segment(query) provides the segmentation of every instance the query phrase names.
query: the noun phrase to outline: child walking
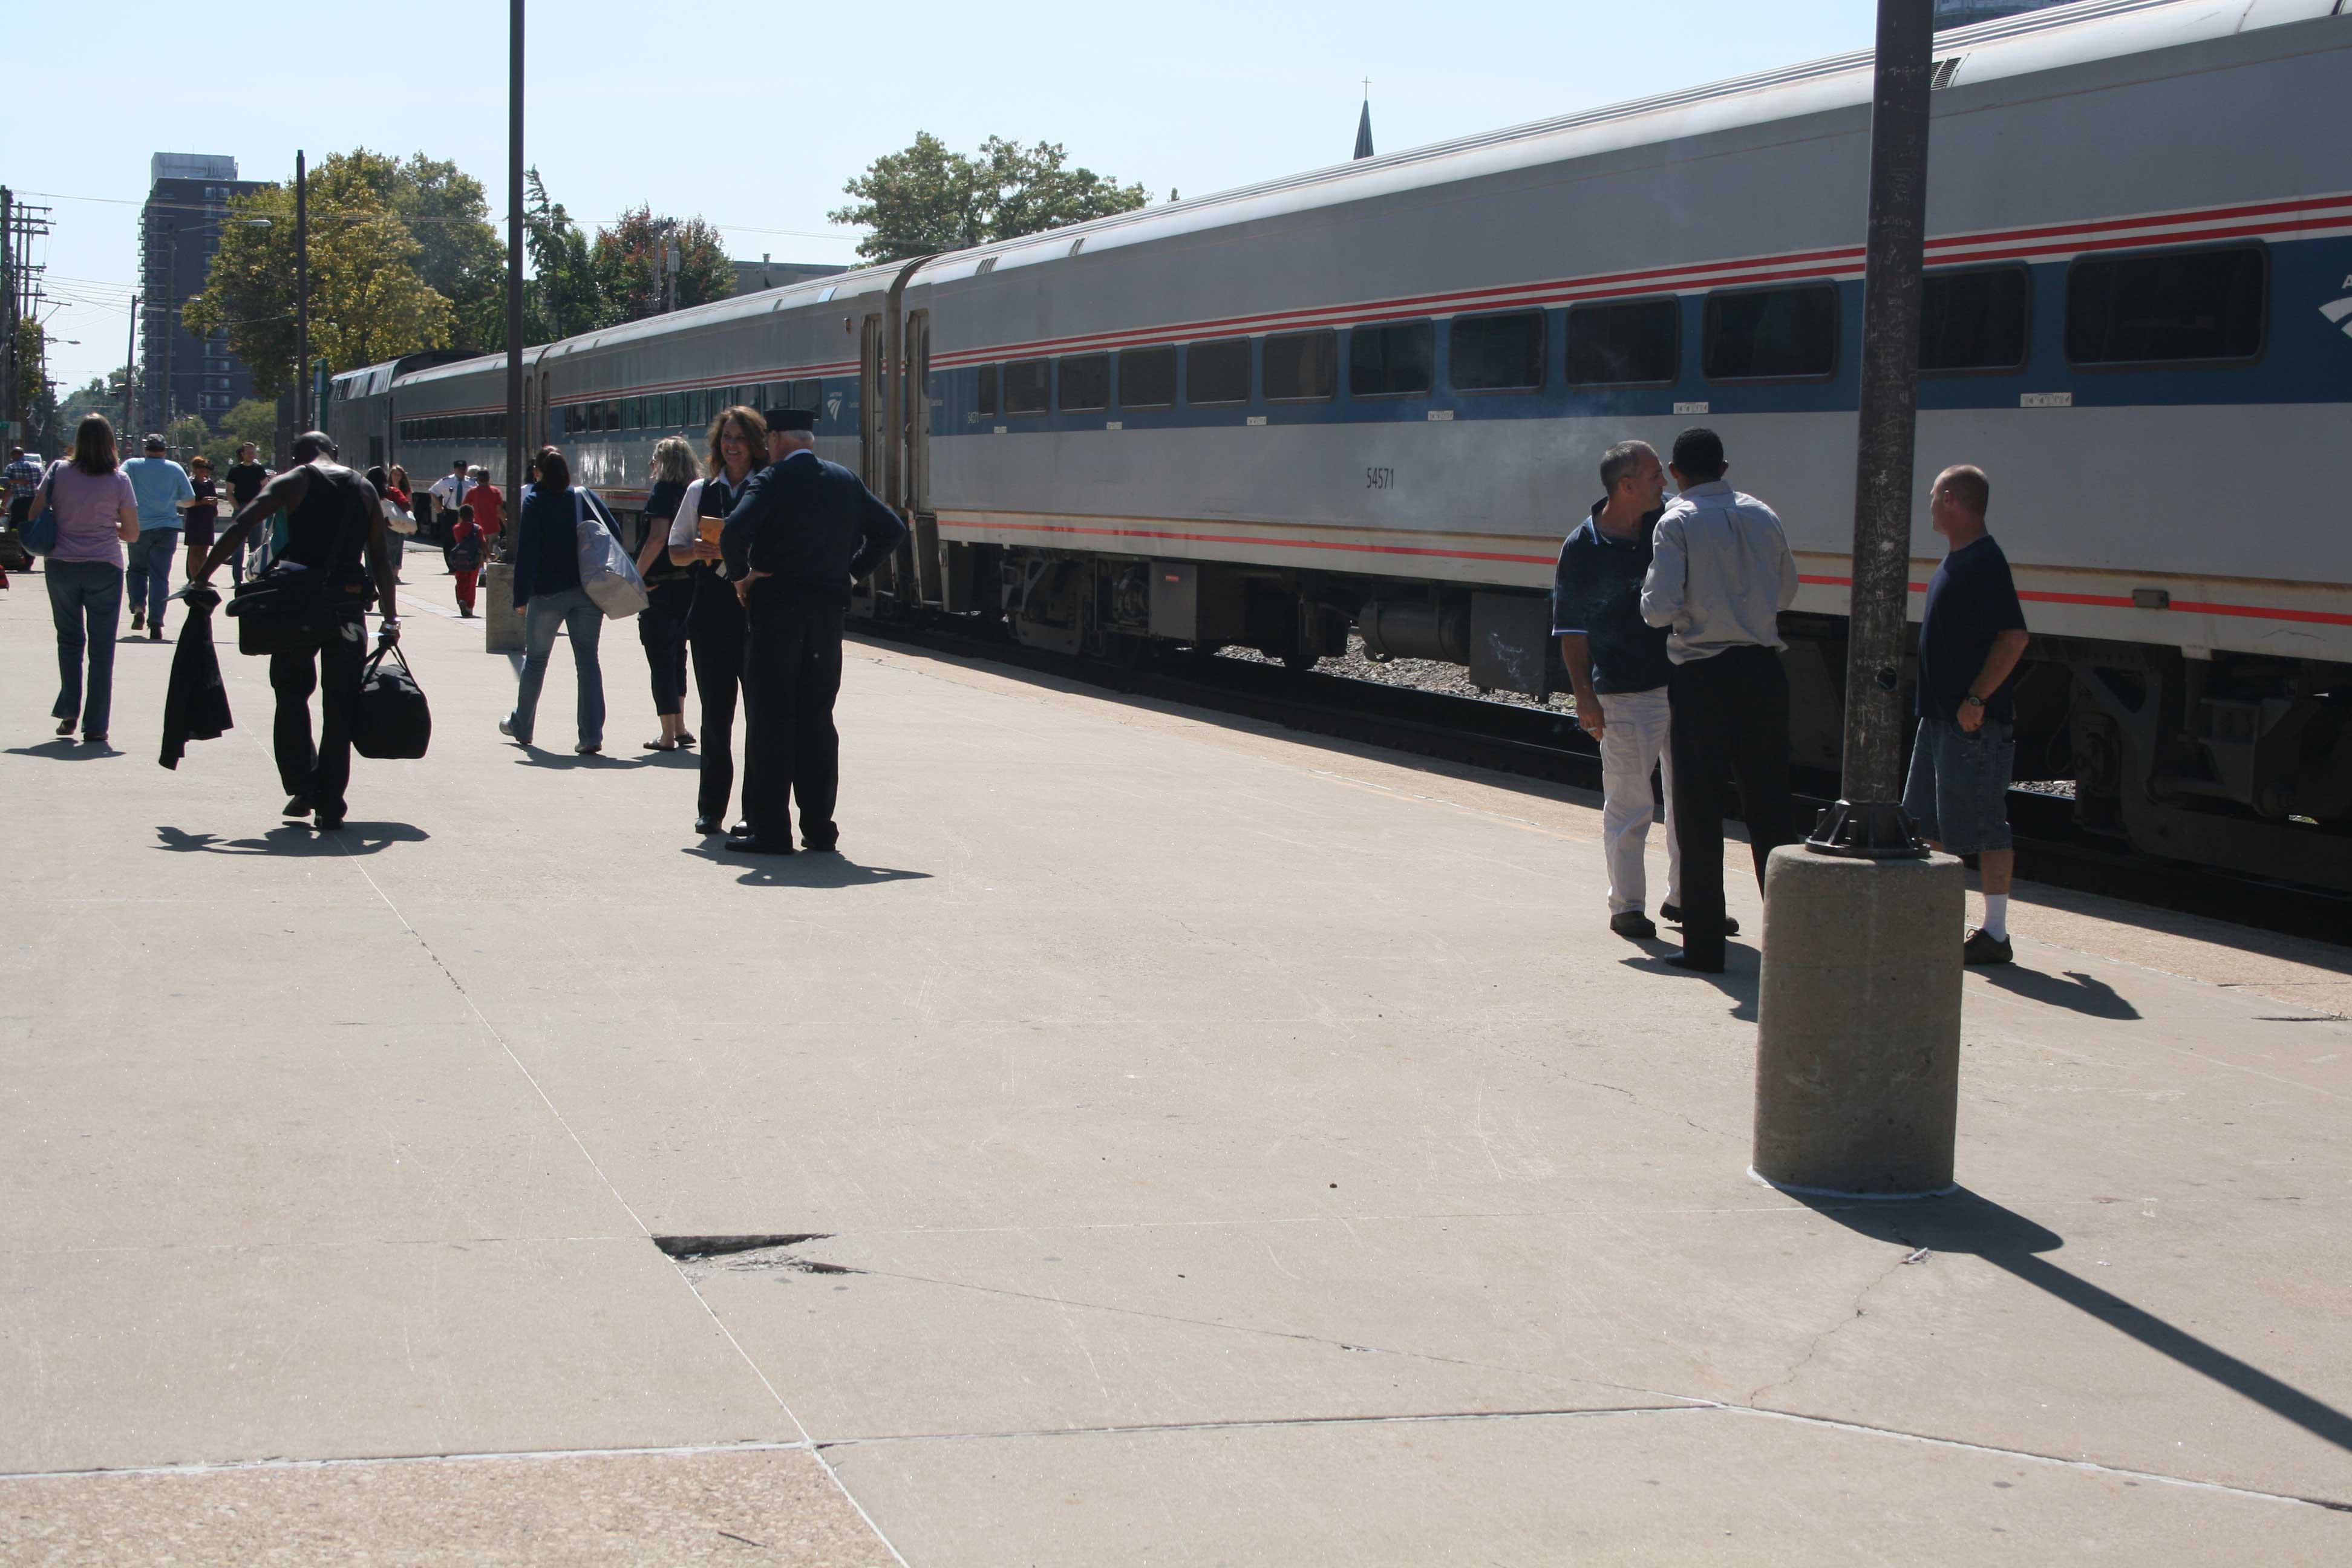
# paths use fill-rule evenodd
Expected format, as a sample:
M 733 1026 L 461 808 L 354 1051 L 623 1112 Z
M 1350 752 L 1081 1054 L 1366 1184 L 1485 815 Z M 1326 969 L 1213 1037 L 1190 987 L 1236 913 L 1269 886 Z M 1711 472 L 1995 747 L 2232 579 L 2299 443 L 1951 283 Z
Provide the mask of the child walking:
M 459 506 L 459 519 L 452 531 L 449 562 L 455 580 L 456 595 L 462 618 L 473 618 L 477 598 L 477 589 L 483 552 L 483 536 L 475 520 L 474 507 L 469 503 Z

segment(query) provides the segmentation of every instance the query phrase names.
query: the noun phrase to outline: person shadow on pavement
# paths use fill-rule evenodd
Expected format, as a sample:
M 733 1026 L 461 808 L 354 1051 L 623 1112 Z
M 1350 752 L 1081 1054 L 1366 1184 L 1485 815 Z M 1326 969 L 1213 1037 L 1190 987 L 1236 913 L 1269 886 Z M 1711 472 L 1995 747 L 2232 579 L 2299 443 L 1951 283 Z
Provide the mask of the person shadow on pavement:
M 2033 1002 L 2071 1010 L 2088 1017 L 2119 1021 L 2137 1021 L 2143 1016 L 2135 1005 L 2111 987 L 2082 972 L 2064 972 L 2062 977 L 2011 964 L 1972 969 L 1990 984 Z
M 339 832 L 320 832 L 309 825 L 288 822 L 253 838 L 226 839 L 211 833 L 189 833 L 174 826 L 158 825 L 158 848 L 171 852 L 299 858 L 341 857 L 379 853 L 395 843 L 424 842 L 431 836 L 410 824 L 349 819 Z
M 1760 978 L 1760 952 L 1735 942 L 1727 943 L 1725 972 L 1717 974 L 1684 969 L 1671 962 L 1682 951 L 1677 943 L 1652 938 L 1639 942 L 1643 954 L 1620 959 L 1624 966 L 1671 979 L 1705 980 L 1735 1004 L 1728 1014 L 1735 1020 L 1750 1023 L 1757 1022 Z
M 68 737 L 60 738 L 30 746 L 8 748 L 5 754 L 25 756 L 68 762 L 83 762 L 126 754 L 109 743 L 91 745 Z
M 698 845 L 683 847 L 682 853 L 745 873 L 736 879 L 742 886 L 822 889 L 875 886 L 905 879 L 929 879 L 931 873 L 861 865 L 836 852 L 801 852 L 791 856 L 762 857 L 728 851 L 723 848 Z

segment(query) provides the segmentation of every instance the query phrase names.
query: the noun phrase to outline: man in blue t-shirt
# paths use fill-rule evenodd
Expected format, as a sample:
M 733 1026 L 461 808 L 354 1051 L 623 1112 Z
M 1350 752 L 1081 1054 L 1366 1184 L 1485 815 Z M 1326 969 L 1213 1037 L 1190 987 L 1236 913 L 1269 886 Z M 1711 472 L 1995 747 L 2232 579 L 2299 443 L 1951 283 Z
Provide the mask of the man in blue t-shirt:
M 2013 691 L 2029 636 L 2006 556 L 1985 529 L 1990 484 L 1981 469 L 1962 464 L 1943 470 L 1930 493 L 1931 526 L 1948 540 L 1948 552 L 1927 586 L 1919 637 L 1916 731 L 1904 804 L 1924 837 L 1949 853 L 1978 856 L 1985 906 L 1983 924 L 1965 937 L 1964 960 L 1969 964 L 2007 964 L 2013 956 L 2005 920 L 2015 861 L 2005 808 L 2014 754 Z
M 187 471 L 168 458 L 163 437 L 151 434 L 144 438 L 142 457 L 123 462 L 121 471 L 130 479 L 137 499 L 140 535 L 126 551 L 126 586 L 134 632 L 144 627 L 151 641 L 162 641 L 164 606 L 170 592 L 171 568 L 180 542 L 184 510 L 194 501 L 194 492 Z
M 1654 553 L 1654 531 L 1663 510 L 1665 472 L 1656 451 L 1642 441 L 1625 441 L 1607 449 L 1599 468 L 1605 497 L 1565 540 L 1558 563 L 1552 599 L 1553 628 L 1574 690 L 1579 724 L 1599 743 L 1602 761 L 1604 855 L 1609 875 L 1610 930 L 1633 940 L 1655 938 L 1658 929 L 1645 912 L 1645 840 L 1658 804 L 1651 781 L 1654 770 L 1663 773 L 1669 867 L 1667 897 L 1661 912 L 1671 921 L 1680 920 L 1681 859 L 1675 825 L 1670 732 L 1668 631 L 1646 625 L 1640 610 L 1640 593 Z

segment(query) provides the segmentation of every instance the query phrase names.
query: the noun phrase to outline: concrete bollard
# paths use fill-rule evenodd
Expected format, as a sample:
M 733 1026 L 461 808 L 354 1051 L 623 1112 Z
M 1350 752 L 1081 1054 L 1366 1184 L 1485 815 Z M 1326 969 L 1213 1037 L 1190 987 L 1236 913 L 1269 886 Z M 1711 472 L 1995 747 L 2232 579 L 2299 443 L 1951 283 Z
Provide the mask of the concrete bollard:
M 518 653 L 525 648 L 523 619 L 515 610 L 512 602 L 513 563 L 493 560 L 483 567 L 478 595 L 484 626 L 486 652 L 493 653 Z
M 1961 1003 L 1964 872 L 1954 856 L 1875 860 L 1827 856 L 1790 845 L 1774 850 L 1768 864 L 1762 942 L 1753 1173 L 1774 1184 L 1809 1193 L 1885 1198 L 1936 1194 L 1953 1188 Z

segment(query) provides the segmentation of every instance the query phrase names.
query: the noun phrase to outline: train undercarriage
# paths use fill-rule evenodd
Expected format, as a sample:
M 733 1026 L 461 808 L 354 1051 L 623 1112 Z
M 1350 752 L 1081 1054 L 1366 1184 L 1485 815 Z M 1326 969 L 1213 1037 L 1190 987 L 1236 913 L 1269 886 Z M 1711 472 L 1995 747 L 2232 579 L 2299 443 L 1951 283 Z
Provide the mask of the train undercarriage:
M 2072 784 L 2076 827 L 2149 856 L 2334 890 L 2352 890 L 2352 665 L 2055 637 L 2036 637 L 2017 690 L 2017 779 Z M 1434 659 L 1465 667 L 1474 686 L 1543 697 L 1569 687 L 1540 594 L 1217 563 L 1170 561 L 950 542 L 932 554 L 931 582 L 918 582 L 911 550 L 881 576 L 867 612 L 886 616 L 939 613 L 995 626 L 1028 647 L 1075 656 L 1138 660 L 1155 649 L 1246 647 L 1300 669 L 1348 650 L 1352 631 L 1372 658 Z M 1792 760 L 1800 766 L 1834 772 L 1839 763 L 1846 650 L 1843 618 L 1793 614 L 1782 618 L 1791 692 Z

